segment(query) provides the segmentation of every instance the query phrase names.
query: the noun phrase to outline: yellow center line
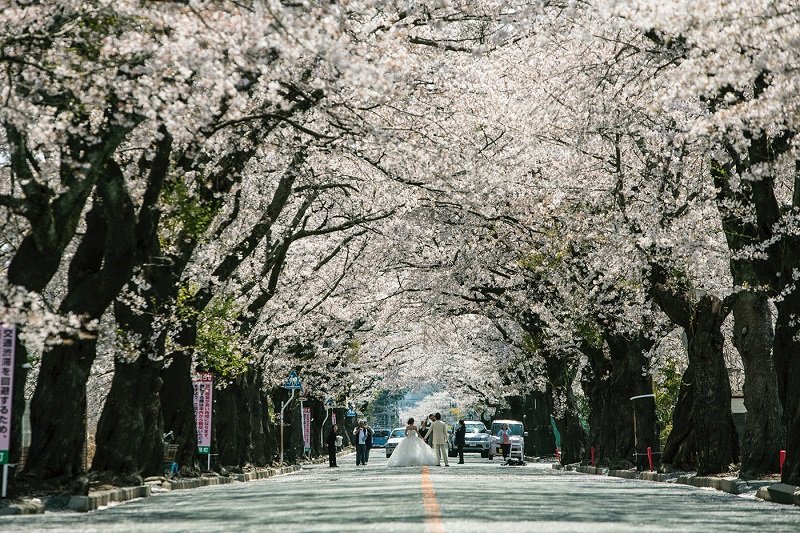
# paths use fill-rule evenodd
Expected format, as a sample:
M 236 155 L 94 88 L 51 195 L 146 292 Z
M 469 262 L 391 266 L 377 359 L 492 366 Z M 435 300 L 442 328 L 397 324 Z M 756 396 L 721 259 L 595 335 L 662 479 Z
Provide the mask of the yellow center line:
M 425 517 L 426 533 L 444 533 L 444 528 L 441 519 L 440 507 L 437 501 L 436 496 L 430 477 L 428 465 L 422 468 L 422 478 L 421 478 L 423 502 L 425 513 Z

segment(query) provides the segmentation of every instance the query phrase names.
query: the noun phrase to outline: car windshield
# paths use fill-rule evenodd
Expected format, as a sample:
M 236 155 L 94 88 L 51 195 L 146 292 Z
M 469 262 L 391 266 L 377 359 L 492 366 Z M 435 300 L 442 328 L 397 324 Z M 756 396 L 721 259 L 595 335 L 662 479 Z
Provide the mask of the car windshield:
M 466 433 L 480 433 L 484 431 L 486 429 L 484 425 L 479 423 L 480 424 L 466 424 Z
M 390 432 L 387 430 L 375 430 L 373 433 L 373 437 L 380 437 L 380 438 L 388 436 Z
M 508 427 L 512 436 L 523 436 L 523 424 L 516 424 L 510 423 L 512 424 L 508 424 Z M 493 423 L 492 428 L 492 434 L 496 436 L 502 428 L 502 423 Z
M 392 431 L 390 438 L 406 437 L 405 436 L 405 428 L 397 428 Z

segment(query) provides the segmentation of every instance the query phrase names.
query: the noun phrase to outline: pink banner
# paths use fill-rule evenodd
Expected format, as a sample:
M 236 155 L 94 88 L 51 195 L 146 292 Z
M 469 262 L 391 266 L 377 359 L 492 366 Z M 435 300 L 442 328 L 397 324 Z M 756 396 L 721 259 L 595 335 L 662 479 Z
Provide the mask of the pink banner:
M 203 454 L 210 454 L 211 450 L 211 432 L 213 377 L 212 373 L 201 373 L 193 380 L 194 396 L 194 405 L 197 430 L 197 437 L 198 453 Z
M 311 448 L 311 409 L 304 406 L 303 411 L 303 432 L 304 446 L 307 450 Z
M 0 464 L 8 464 L 10 453 L 11 415 L 12 411 L 15 340 L 16 326 L 3 324 L 0 328 Z
M 336 413 L 334 411 L 331 415 L 331 423 L 332 425 L 336 425 L 337 423 Z

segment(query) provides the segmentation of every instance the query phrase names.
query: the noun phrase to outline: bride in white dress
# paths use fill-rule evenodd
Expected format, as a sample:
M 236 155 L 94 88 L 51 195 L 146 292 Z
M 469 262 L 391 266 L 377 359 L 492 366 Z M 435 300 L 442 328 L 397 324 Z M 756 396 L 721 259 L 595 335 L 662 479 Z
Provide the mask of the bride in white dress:
M 408 420 L 406 428 L 406 435 L 395 449 L 392 454 L 387 463 L 387 467 L 420 466 L 433 466 L 439 463 L 433 451 L 419 435 L 417 427 L 414 424 L 414 418 Z

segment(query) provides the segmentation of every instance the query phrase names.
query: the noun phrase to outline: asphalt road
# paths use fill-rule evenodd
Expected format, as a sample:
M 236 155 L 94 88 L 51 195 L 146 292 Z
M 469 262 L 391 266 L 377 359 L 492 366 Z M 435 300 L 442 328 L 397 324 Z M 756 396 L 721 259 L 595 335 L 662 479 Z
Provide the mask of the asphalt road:
M 549 465 L 531 464 L 525 467 L 508 467 L 470 455 L 465 465 L 425 468 L 386 468 L 382 450 L 373 450 L 368 467 L 355 467 L 355 455 L 339 459 L 340 469 L 316 464 L 293 474 L 261 481 L 165 493 L 87 514 L 63 512 L 36 516 L 0 517 L 0 531 L 143 532 L 173 532 L 264 531 L 297 532 L 360 531 L 447 532 L 653 531 L 788 531 L 800 532 L 800 508 L 772 504 L 710 490 L 670 484 L 635 481 L 554 471 Z

